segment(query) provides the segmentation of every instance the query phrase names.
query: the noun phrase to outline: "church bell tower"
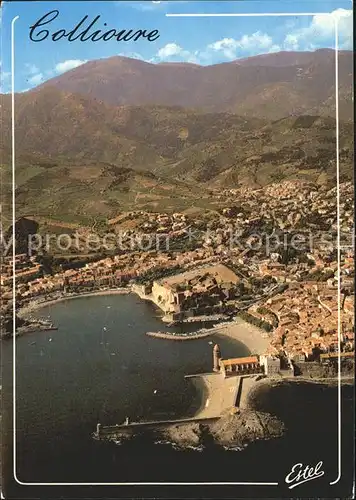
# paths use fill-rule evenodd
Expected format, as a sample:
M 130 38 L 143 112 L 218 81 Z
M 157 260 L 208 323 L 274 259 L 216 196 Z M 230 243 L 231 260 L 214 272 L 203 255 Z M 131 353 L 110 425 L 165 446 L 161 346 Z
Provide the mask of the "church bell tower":
M 213 371 L 215 372 L 219 372 L 220 370 L 219 362 L 221 358 L 221 354 L 220 347 L 218 344 L 215 344 L 213 350 Z

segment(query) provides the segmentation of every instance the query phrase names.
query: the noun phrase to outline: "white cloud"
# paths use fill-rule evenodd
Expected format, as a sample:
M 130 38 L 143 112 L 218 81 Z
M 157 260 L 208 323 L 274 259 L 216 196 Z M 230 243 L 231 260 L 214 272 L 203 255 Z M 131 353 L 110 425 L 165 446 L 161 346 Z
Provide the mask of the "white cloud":
M 55 71 L 58 73 L 62 73 L 75 68 L 87 62 L 87 60 L 82 60 L 76 59 L 74 60 L 68 60 L 58 63 L 55 67 Z
M 45 70 L 44 73 L 47 79 L 48 78 L 49 78 L 55 75 L 55 73 L 56 73 L 54 69 L 48 69 L 50 70 Z
M 208 45 L 208 49 L 210 49 L 214 51 L 221 52 L 229 59 L 234 59 L 236 56 L 237 46 L 237 42 L 235 39 L 229 38 L 225 38 L 221 40 L 220 40 Z
M 293 51 L 297 51 L 299 48 L 299 40 L 297 35 L 295 34 L 288 34 L 285 38 L 283 46 L 285 50 Z
M 352 49 L 352 43 L 353 26 L 352 21 L 352 10 L 338 8 L 330 13 L 330 15 L 314 15 L 309 26 L 293 31 L 286 36 L 283 45 L 286 50 L 313 50 L 313 48 L 329 45 L 334 46 L 335 30 L 335 20 L 338 20 L 339 44 L 342 49 Z
M 198 56 L 198 51 L 192 52 L 184 49 L 179 45 L 175 43 L 169 43 L 157 51 L 156 57 L 152 58 L 151 62 L 157 62 L 181 61 L 195 63 L 198 61 L 197 54 Z
M 231 38 L 225 38 L 208 45 L 208 50 L 222 53 L 226 58 L 232 60 L 237 58 L 242 54 L 257 54 L 269 52 L 275 52 L 281 49 L 278 45 L 273 43 L 272 37 L 265 33 L 258 31 L 250 35 L 244 35 L 238 40 Z
M 25 72 L 28 74 L 33 75 L 39 73 L 40 70 L 39 69 L 37 66 L 31 63 L 25 63 Z
M 180 55 L 184 52 L 188 52 L 183 50 L 180 46 L 175 43 L 168 43 L 162 48 L 158 50 L 157 56 L 162 59 L 166 59 L 172 56 L 176 56 Z
M 224 38 L 208 45 L 205 50 L 200 50 L 190 51 L 185 49 L 176 43 L 172 42 L 159 49 L 155 57 L 151 59 L 151 62 L 167 61 L 184 61 L 184 62 L 209 64 L 216 60 L 216 56 L 224 56 L 225 59 L 231 60 L 236 59 L 242 55 L 257 54 L 269 52 L 276 52 L 281 48 L 273 42 L 272 38 L 268 35 L 259 31 L 249 35 L 244 35 L 238 40 L 231 38 Z
M 32 87 L 37 85 L 43 82 L 44 80 L 44 75 L 36 65 L 32 63 L 25 63 L 23 72 L 26 77 L 26 82 Z
M 37 85 L 41 83 L 43 81 L 44 77 L 42 73 L 38 73 L 29 78 L 28 81 L 31 85 Z
M 249 35 L 245 35 L 238 41 L 238 45 L 244 50 L 248 50 L 249 51 L 257 49 L 259 50 L 262 49 L 269 50 L 273 46 L 273 42 L 272 37 L 268 35 L 259 31 Z
M 145 61 L 144 57 L 140 54 L 136 52 L 128 52 L 124 53 L 119 53 L 118 56 L 119 56 L 136 59 L 139 60 Z
M 292 30 L 285 36 L 284 40 L 281 44 L 275 43 L 269 34 L 258 31 L 250 35 L 243 35 L 240 39 L 228 38 L 224 38 L 208 45 L 207 52 L 217 53 L 224 56 L 227 60 L 233 60 L 243 56 L 255 55 L 263 53 L 277 52 L 281 50 L 314 50 L 319 47 L 333 46 L 335 33 L 335 20 L 338 19 L 339 35 L 339 45 L 341 49 L 352 49 L 352 11 L 339 8 L 327 15 L 316 15 L 312 17 L 311 23 L 307 27 L 293 30 L 293 24 L 289 23 L 288 28 Z
M 181 61 L 206 64 L 210 64 L 219 59 L 233 60 L 243 57 L 286 50 L 314 50 L 320 47 L 333 46 L 335 31 L 335 19 L 338 19 L 339 33 L 339 45 L 341 49 L 352 49 L 352 11 L 339 8 L 327 15 L 317 15 L 313 16 L 309 25 L 300 29 L 295 29 L 295 21 L 287 23 L 286 27 L 290 30 L 281 43 L 276 43 L 271 35 L 260 31 L 250 34 L 246 34 L 237 39 L 225 37 L 210 44 L 203 50 L 188 51 L 176 43 L 167 43 L 149 62 L 170 61 Z
M 233 60 L 242 56 L 260 54 L 270 52 L 275 52 L 281 50 L 280 46 L 274 43 L 272 37 L 264 33 L 258 31 L 250 35 L 243 35 L 240 39 L 224 38 L 208 45 L 204 50 L 200 50 L 190 51 L 185 49 L 176 43 L 172 42 L 159 49 L 155 57 L 153 57 L 149 62 L 176 61 L 181 61 L 199 64 L 212 64 L 218 56 L 221 60 L 221 56 L 228 60 Z
M 3 81 L 7 81 L 11 76 L 11 72 L 1 72 L 1 80 Z
M 352 11 L 340 8 L 339 8 L 331 12 L 330 16 L 316 15 L 314 16 L 311 25 L 310 29 L 322 36 L 326 37 L 334 35 L 335 29 L 335 20 L 338 20 L 338 25 L 339 31 L 341 36 L 352 36 Z

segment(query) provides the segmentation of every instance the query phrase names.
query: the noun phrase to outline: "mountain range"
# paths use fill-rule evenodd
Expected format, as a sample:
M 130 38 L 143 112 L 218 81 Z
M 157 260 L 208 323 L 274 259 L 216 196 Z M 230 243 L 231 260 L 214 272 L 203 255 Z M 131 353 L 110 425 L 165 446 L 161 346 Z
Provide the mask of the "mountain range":
M 291 114 L 318 114 L 334 116 L 334 109 L 330 107 L 329 98 L 335 98 L 335 51 L 328 49 L 321 49 L 314 52 L 283 52 L 261 55 L 226 63 L 205 66 L 183 63 L 169 63 L 153 64 L 120 56 L 88 62 L 41 85 L 38 89 L 54 85 L 57 89 L 85 95 L 116 106 L 127 105 L 144 106 L 148 105 L 179 106 L 186 108 L 199 108 L 207 112 L 222 112 L 235 113 L 241 116 L 250 116 L 275 120 Z M 345 100 L 351 97 L 352 81 L 352 52 L 340 50 L 338 59 L 339 69 L 339 90 L 341 103 L 342 119 L 351 119 L 351 109 L 343 105 Z
M 200 66 L 192 64 L 151 64 L 138 60 L 121 57 L 92 61 L 50 80 L 30 91 L 15 95 L 16 165 L 16 194 L 18 210 L 21 214 L 31 213 L 76 219 L 87 215 L 109 217 L 134 205 L 142 208 L 175 210 L 196 204 L 200 192 L 201 204 L 208 205 L 209 188 L 244 185 L 258 187 L 287 178 L 300 178 L 320 183 L 335 182 L 335 129 L 335 54 L 333 50 L 324 49 L 313 52 L 283 52 L 263 55 L 211 66 Z M 341 177 L 345 180 L 352 178 L 352 52 L 340 51 L 339 56 L 339 96 Z M 10 182 L 9 169 L 11 138 L 11 95 L 3 95 L 1 99 L 3 130 L 0 140 L 4 186 Z

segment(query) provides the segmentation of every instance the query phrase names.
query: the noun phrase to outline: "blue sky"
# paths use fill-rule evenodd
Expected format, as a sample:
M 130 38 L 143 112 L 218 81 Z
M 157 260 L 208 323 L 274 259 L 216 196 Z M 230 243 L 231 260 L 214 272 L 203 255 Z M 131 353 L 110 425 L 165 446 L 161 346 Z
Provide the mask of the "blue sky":
M 350 0 L 334 1 L 323 0 L 275 1 L 264 0 L 226 1 L 108 1 L 77 2 L 60 0 L 56 2 L 4 2 L 1 11 L 1 92 L 9 92 L 11 80 L 11 21 L 16 15 L 20 16 L 15 25 L 15 91 L 25 91 L 43 82 L 90 60 L 120 55 L 138 58 L 154 63 L 183 61 L 206 65 L 230 61 L 243 57 L 283 50 L 313 50 L 324 47 L 334 48 L 334 16 L 339 17 L 339 46 L 344 49 L 352 49 L 352 5 Z M 61 40 L 54 42 L 49 38 L 41 42 L 30 41 L 29 27 L 51 10 L 59 10 L 59 16 L 42 29 L 48 29 L 52 33 L 61 29 L 72 30 L 84 16 L 89 15 L 83 29 L 99 14 L 100 18 L 92 31 L 114 29 L 134 29 L 159 30 L 160 37 L 152 42 L 142 39 L 138 41 L 118 42 L 114 39 L 108 41 L 88 42 Z M 262 13 L 266 12 L 291 12 L 330 13 L 330 16 L 246 17 L 221 17 L 181 18 L 167 17 L 166 13 Z

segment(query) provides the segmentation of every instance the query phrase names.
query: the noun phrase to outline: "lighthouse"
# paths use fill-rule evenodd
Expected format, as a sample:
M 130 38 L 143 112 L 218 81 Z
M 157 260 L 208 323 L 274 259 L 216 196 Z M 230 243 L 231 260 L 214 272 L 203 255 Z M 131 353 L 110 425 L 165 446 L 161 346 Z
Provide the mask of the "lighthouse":
M 213 371 L 215 372 L 219 372 L 220 370 L 219 362 L 221 358 L 221 354 L 220 347 L 218 344 L 215 344 L 213 350 Z

